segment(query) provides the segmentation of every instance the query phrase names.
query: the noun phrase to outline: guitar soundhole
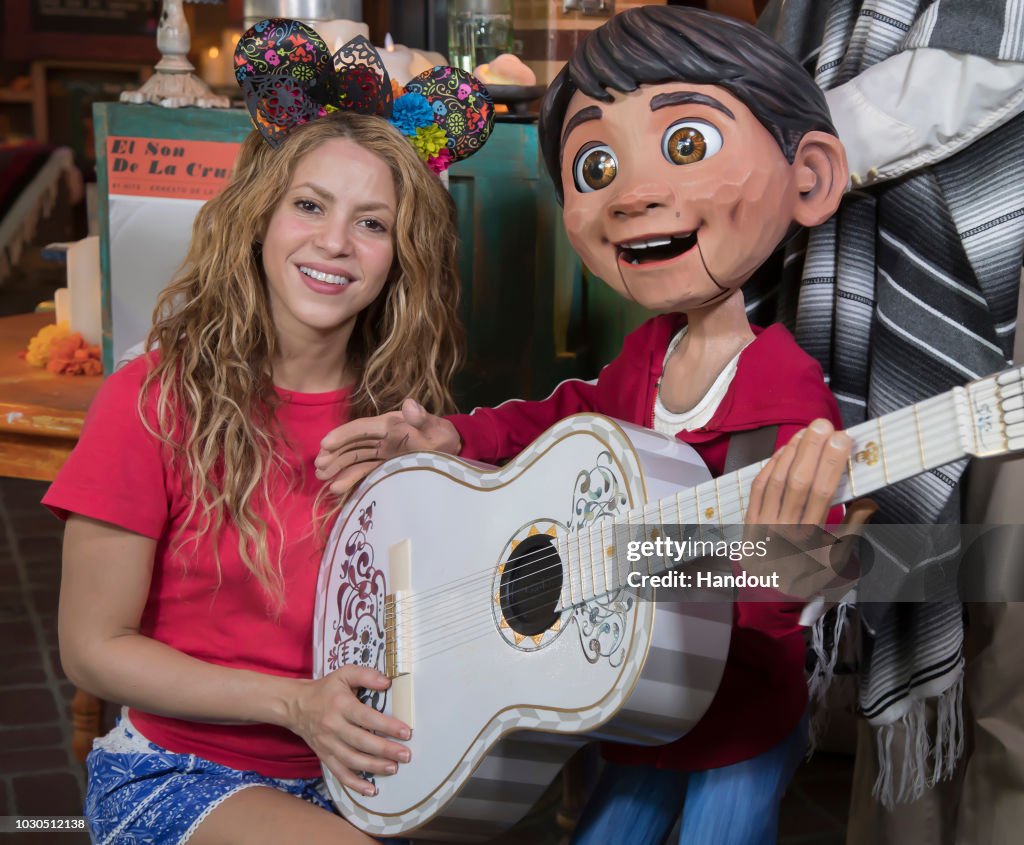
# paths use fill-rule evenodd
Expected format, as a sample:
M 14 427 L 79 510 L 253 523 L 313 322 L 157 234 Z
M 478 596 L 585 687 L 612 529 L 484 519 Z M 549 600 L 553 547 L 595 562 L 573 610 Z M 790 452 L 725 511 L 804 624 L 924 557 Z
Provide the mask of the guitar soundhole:
M 525 636 L 533 636 L 546 632 L 559 618 L 555 611 L 560 595 L 562 583 L 562 569 L 560 559 L 553 545 L 553 538 L 542 534 L 526 538 L 519 544 L 506 564 L 500 582 L 500 599 L 503 616 L 514 631 Z

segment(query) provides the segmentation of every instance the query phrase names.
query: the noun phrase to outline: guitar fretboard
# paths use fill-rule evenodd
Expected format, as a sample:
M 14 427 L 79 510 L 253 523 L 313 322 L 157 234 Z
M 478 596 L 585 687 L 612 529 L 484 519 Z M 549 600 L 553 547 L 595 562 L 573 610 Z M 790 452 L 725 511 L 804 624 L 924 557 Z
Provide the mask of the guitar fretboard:
M 969 456 L 986 457 L 1024 448 L 1024 367 L 984 379 L 847 429 L 855 444 L 832 504 L 842 503 Z M 742 525 L 747 509 L 751 485 L 767 459 L 633 510 L 613 522 L 606 519 L 585 530 L 557 538 L 556 548 L 565 566 L 560 606 L 576 605 L 625 586 L 628 574 L 637 569 L 637 562 L 627 561 L 620 546 L 631 528 L 672 524 L 692 526 L 691 535 L 699 541 L 705 529 Z M 652 576 L 669 570 L 648 557 L 640 562 Z

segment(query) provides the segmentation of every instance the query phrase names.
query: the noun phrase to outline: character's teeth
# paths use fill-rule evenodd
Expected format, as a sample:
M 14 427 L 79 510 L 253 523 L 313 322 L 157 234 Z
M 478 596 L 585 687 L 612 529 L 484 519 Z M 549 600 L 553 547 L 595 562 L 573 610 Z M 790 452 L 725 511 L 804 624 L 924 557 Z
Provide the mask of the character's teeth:
M 624 242 L 617 245 L 619 259 L 628 265 L 635 266 L 654 262 L 674 259 L 691 249 L 697 242 L 696 229 L 690 233 L 666 236 L 659 236 L 644 240 L 633 242 Z M 650 255 L 644 254 L 650 250 Z
M 316 280 L 330 284 L 337 285 L 344 285 L 348 284 L 350 280 L 342 276 L 324 273 L 301 265 L 300 271 L 306 275 Z
M 623 244 L 622 248 L 633 250 L 664 246 L 669 245 L 672 241 L 672 237 L 661 238 L 631 243 Z

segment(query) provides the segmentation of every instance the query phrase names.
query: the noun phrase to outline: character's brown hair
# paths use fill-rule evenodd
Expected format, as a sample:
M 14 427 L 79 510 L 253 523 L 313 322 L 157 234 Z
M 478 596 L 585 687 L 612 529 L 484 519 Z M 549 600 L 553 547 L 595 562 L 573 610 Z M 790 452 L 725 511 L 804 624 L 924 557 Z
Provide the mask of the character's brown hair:
M 541 106 L 539 132 L 542 154 L 560 202 L 562 198 L 561 161 L 561 131 L 570 99 L 577 90 L 597 100 L 611 102 L 610 90 L 627 93 L 644 84 L 683 82 L 721 86 L 742 101 L 775 139 L 791 164 L 802 136 L 815 129 L 836 135 L 823 92 L 808 74 L 783 48 L 762 32 L 738 20 L 688 7 L 641 6 L 623 11 L 589 34 L 548 88 Z

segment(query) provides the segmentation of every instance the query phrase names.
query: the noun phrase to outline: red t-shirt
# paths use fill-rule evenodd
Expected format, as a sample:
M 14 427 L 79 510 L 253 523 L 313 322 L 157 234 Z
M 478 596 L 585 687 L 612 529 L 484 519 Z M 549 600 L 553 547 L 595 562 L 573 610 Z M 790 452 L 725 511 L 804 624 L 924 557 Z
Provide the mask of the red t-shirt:
M 720 685 L 706 714 L 688 734 L 670 745 L 650 747 L 604 744 L 605 757 L 621 762 L 693 771 L 720 767 L 749 759 L 775 746 L 795 728 L 807 704 L 807 691 L 804 676 L 805 643 L 798 623 L 801 603 L 749 600 L 751 591 L 741 590 L 735 605 L 730 649 Z M 594 382 L 570 380 L 559 385 L 551 396 L 536 403 L 512 400 L 494 408 L 479 408 L 471 414 L 449 417 L 462 437 L 462 457 L 493 463 L 513 457 L 555 422 L 576 413 L 591 411 L 653 428 L 656 393 L 669 343 L 685 322 L 683 315 L 669 314 L 650 319 L 624 339 L 623 349 Z M 696 430 L 680 432 L 677 437 L 695 448 L 714 477 L 722 474 L 731 433 L 778 425 L 777 449 L 817 417 L 829 418 L 837 428 L 841 422 L 837 405 L 816 362 L 801 350 L 784 326 L 776 324 L 764 329 L 752 327 L 756 339 L 740 353 L 736 374 L 710 422 Z M 829 523 L 840 521 L 843 512 L 838 507 L 830 514 Z
M 293 475 L 291 480 L 276 472 L 269 473 L 270 500 L 284 533 L 285 603 L 279 614 L 256 580 L 246 570 L 238 552 L 238 531 L 229 523 L 217 534 L 198 531 L 198 516 L 188 520 L 190 501 L 186 481 L 168 466 L 162 445 L 145 429 L 137 411 L 137 400 L 148 363 L 144 356 L 109 377 L 92 404 L 80 440 L 42 502 L 63 519 L 71 512 L 107 522 L 157 541 L 151 585 L 141 622 L 141 633 L 206 662 L 282 676 L 310 678 L 312 674 L 312 631 L 317 577 L 322 549 L 312 520 L 313 502 L 322 484 L 314 477 L 313 462 L 324 434 L 348 419 L 348 390 L 306 395 L 280 389 L 276 415 L 289 446 L 278 449 Z M 129 717 L 148 739 L 172 751 L 192 754 L 242 770 L 254 770 L 270 777 L 318 777 L 321 764 L 299 736 L 273 725 L 222 725 L 179 720 L 132 710 Z M 280 546 L 280 533 L 269 531 L 268 552 L 273 562 Z M 147 420 L 155 424 L 155 397 L 147 400 Z M 221 578 L 215 565 L 214 542 L 220 554 Z

